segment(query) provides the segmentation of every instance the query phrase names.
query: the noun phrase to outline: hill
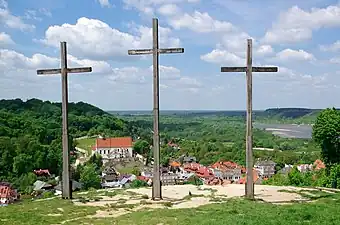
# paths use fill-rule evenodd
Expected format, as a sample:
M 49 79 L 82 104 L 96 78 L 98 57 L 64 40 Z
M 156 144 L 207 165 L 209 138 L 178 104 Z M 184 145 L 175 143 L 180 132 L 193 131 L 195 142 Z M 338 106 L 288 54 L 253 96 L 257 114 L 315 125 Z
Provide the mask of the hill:
M 269 108 L 265 110 L 253 110 L 253 115 L 255 120 L 276 121 L 295 123 L 314 123 L 319 113 L 322 109 L 298 108 Z M 222 111 L 212 110 L 161 110 L 160 114 L 164 116 L 176 116 L 184 118 L 185 117 L 228 117 L 241 118 L 245 119 L 246 115 L 246 110 L 226 110 Z M 152 111 L 137 111 L 108 111 L 108 113 L 119 116 L 129 117 L 142 116 L 152 116 Z
M 30 173 L 35 169 L 49 169 L 52 174 L 59 175 L 61 171 L 61 109 L 61 104 L 35 99 L 24 101 L 20 99 L 13 100 L 0 100 L 0 180 L 11 182 L 20 189 L 24 189 L 30 181 L 34 174 Z M 75 144 L 72 138 L 86 135 L 101 134 L 116 136 L 129 135 L 129 128 L 128 123 L 121 119 L 119 119 L 104 111 L 92 105 L 81 102 L 69 104 L 69 121 L 70 143 L 70 150 L 74 149 Z

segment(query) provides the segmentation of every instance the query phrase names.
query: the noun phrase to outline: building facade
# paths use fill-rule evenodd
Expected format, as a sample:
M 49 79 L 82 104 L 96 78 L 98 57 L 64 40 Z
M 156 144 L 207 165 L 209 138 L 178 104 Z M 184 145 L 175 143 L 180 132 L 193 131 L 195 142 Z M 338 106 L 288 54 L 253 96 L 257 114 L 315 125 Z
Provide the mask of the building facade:
M 93 153 L 96 153 L 102 156 L 103 159 L 114 159 L 125 158 L 129 158 L 133 157 L 133 145 L 132 138 L 130 137 L 116 137 L 112 138 L 98 138 L 95 145 L 93 149 L 94 149 Z
M 265 178 L 269 178 L 275 174 L 275 169 L 276 163 L 272 161 L 268 160 L 270 161 L 261 161 L 257 162 L 254 166 L 255 170 L 258 172 L 259 177 Z
M 0 205 L 3 204 L 9 204 L 14 202 L 14 201 L 18 200 L 19 196 L 19 195 L 16 190 L 12 187 L 12 185 L 6 182 L 0 182 Z

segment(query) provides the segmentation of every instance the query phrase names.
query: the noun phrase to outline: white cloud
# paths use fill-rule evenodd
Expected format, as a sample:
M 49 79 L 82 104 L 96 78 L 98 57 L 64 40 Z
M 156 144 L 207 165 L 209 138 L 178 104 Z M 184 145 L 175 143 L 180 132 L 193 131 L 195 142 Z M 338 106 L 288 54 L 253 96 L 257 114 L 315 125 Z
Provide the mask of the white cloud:
M 37 16 L 37 12 L 34 10 L 29 9 L 25 11 L 25 18 L 28 19 L 40 21 L 43 19 Z
M 33 70 L 38 68 L 47 67 L 56 67 L 58 64 L 58 60 L 55 58 L 50 57 L 40 54 L 35 54 L 31 57 L 27 57 L 20 53 L 18 53 L 12 50 L 5 49 L 1 49 L 0 52 L 0 67 L 4 70 L 18 70 L 22 69 Z
M 165 66 L 160 65 L 159 68 L 160 78 L 167 80 L 172 80 L 177 79 L 181 77 L 180 72 L 180 70 L 174 67 L 170 66 L 171 67 Z M 153 71 L 153 66 L 150 66 L 149 69 L 152 74 Z
M 340 27 L 340 5 L 332 5 L 325 8 L 313 8 L 309 11 L 306 11 L 296 6 L 291 7 L 289 10 L 281 14 L 278 21 L 274 23 L 272 28 L 266 33 L 264 37 L 264 41 L 270 43 L 292 43 L 306 40 L 311 38 L 313 30 L 317 30 L 321 28 L 334 27 Z
M 211 52 L 201 56 L 200 58 L 205 61 L 211 63 L 221 64 L 225 64 L 225 66 L 244 66 L 245 64 L 245 59 L 242 58 L 238 56 L 233 53 L 223 50 L 216 49 Z
M 98 1 L 101 6 L 104 7 L 110 7 L 111 5 L 109 1 L 110 0 L 95 0 Z
M 64 41 L 68 42 L 69 49 L 74 55 L 87 58 L 100 59 L 100 60 L 107 59 L 120 59 L 123 57 L 128 57 L 127 53 L 128 49 L 151 48 L 152 44 L 152 29 L 148 27 L 142 26 L 133 27 L 133 34 L 122 32 L 116 29 L 112 28 L 107 24 L 99 20 L 82 17 L 78 19 L 76 24 L 67 24 L 51 26 L 45 31 L 45 39 L 41 40 L 45 44 L 56 47 L 59 47 L 59 41 Z M 168 28 L 159 27 L 160 38 L 160 45 L 163 47 L 178 47 L 181 41 L 177 38 L 171 37 L 171 30 Z
M 223 36 L 221 41 L 218 45 L 217 43 L 217 48 L 227 49 L 227 50 L 235 52 L 240 52 L 245 53 L 247 44 L 247 39 L 252 38 L 250 35 L 244 32 L 237 32 L 233 33 L 227 34 Z
M 52 17 L 52 14 L 49 9 L 44 8 L 40 8 L 39 11 L 40 13 L 48 17 Z
M 329 61 L 330 63 L 335 64 L 340 64 L 340 57 L 333 57 L 335 58 L 331 58 Z
M 136 9 L 141 12 L 147 15 L 153 15 L 156 7 L 160 6 L 161 5 L 177 3 L 196 3 L 200 1 L 201 0 L 123 0 L 124 3 L 127 9 L 132 9 L 130 8 Z
M 50 11 L 48 9 L 44 8 L 41 8 L 37 10 L 30 9 L 26 9 L 25 12 L 25 19 L 32 20 L 42 21 L 42 17 L 41 16 L 53 17 L 52 16 L 52 15 Z
M 189 29 L 195 32 L 200 33 L 222 32 L 230 32 L 234 30 L 235 30 L 235 28 L 231 23 L 224 21 L 215 20 L 206 12 L 201 13 L 201 12 L 196 11 L 191 15 L 190 15 L 186 13 L 184 15 L 173 17 L 170 19 L 169 24 L 176 29 L 180 29 L 184 28 Z
M 19 78 L 15 77 L 9 77 L 5 75 L 15 71 L 17 75 L 24 79 L 33 80 L 37 80 L 36 69 L 57 68 L 60 66 L 60 59 L 43 55 L 38 53 L 28 57 L 13 50 L 1 49 L 0 52 L 0 73 L 6 74 L 0 79 L 13 79 L 13 82 Z M 80 59 L 69 54 L 68 57 L 69 67 L 87 67 L 91 66 L 93 69 L 93 73 L 91 75 L 99 74 L 100 77 L 105 78 L 106 76 L 106 82 L 110 81 L 111 83 L 118 84 L 145 84 L 147 83 L 151 85 L 152 81 L 152 66 L 146 68 L 132 67 L 113 68 L 110 64 L 104 61 L 97 61 L 86 59 Z M 171 66 L 160 65 L 160 79 L 163 85 L 169 87 L 185 89 L 188 88 L 199 88 L 203 85 L 194 78 L 182 76 L 180 70 Z M 27 73 L 24 71 L 32 71 Z M 80 84 L 76 87 L 80 88 Z M 26 77 L 28 73 L 29 77 Z
M 0 22 L 10 28 L 24 30 L 32 30 L 36 27 L 34 25 L 26 24 L 20 17 L 16 16 L 15 16 L 9 11 L 7 2 L 3 0 L 0 3 Z
M 274 51 L 272 47 L 273 46 L 267 45 L 262 45 L 260 46 L 259 46 L 255 53 L 258 55 L 263 55 L 261 56 L 269 55 L 273 53 L 274 53 Z
M 165 4 L 158 8 L 158 12 L 162 15 L 167 16 L 171 16 L 179 14 L 180 10 L 180 8 L 175 4 Z
M 320 46 L 320 50 L 324 51 L 335 52 L 339 51 L 340 49 L 340 40 L 337 40 L 337 41 L 330 45 L 322 45 Z
M 110 80 L 116 83 L 121 83 L 138 84 L 145 83 L 146 81 L 146 77 L 145 72 L 142 71 L 142 69 L 134 67 L 127 67 L 123 68 L 117 68 L 113 69 L 113 73 L 109 77 Z
M 276 54 L 276 58 L 277 60 L 286 61 L 310 61 L 315 60 L 315 59 L 314 55 L 303 50 L 296 50 L 288 49 L 284 49 Z
M 14 44 L 14 42 L 11 37 L 11 36 L 3 32 L 0 32 L 0 46 L 11 45 L 9 44 Z

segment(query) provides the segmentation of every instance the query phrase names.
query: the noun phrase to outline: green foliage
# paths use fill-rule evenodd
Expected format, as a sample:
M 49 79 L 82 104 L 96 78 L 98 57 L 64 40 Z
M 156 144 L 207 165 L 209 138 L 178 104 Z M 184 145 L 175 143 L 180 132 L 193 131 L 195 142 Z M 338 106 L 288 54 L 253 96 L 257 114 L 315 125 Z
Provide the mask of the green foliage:
M 270 179 L 263 181 L 263 184 L 281 186 L 301 186 L 299 187 L 306 186 L 317 186 L 315 178 L 316 178 L 315 173 L 316 172 L 306 172 L 302 173 L 298 170 L 296 166 L 294 166 L 291 171 L 287 175 L 278 173 L 271 177 Z
M 311 178 L 311 173 L 309 172 L 302 173 L 296 168 L 298 167 L 293 167 L 293 169 L 289 172 L 288 177 L 289 185 L 298 186 L 310 186 L 312 182 Z
M 31 188 L 30 188 L 34 183 L 37 179 L 37 177 L 34 173 L 30 172 L 26 174 L 22 174 L 20 177 L 17 181 L 18 190 L 23 193 L 26 194 L 32 194 L 30 193 L 34 190 Z
M 195 156 L 201 164 L 208 165 L 220 161 L 226 161 L 231 160 L 245 166 L 245 122 L 240 113 L 235 116 L 225 116 L 215 112 L 205 114 L 193 113 L 186 115 L 182 114 L 170 115 L 163 115 L 160 119 L 161 157 L 161 163 L 166 164 L 169 159 L 178 159 L 181 155 Z M 266 151 L 254 150 L 254 158 L 270 159 L 276 162 L 280 165 L 302 163 L 311 163 L 320 157 L 319 153 L 320 151 L 319 147 L 312 140 L 290 139 L 277 137 L 268 132 L 254 128 L 254 147 L 275 149 L 272 151 Z M 151 138 L 152 120 L 151 116 L 140 115 L 142 116 L 125 116 L 121 118 L 129 121 L 129 125 L 133 126 L 136 136 L 142 137 L 143 141 Z M 173 149 L 166 144 L 171 140 L 174 143 L 179 144 L 180 150 Z M 145 146 L 147 146 L 148 141 L 145 141 Z M 141 141 L 135 144 L 139 146 Z
M 137 188 L 149 186 L 147 184 L 147 182 L 141 180 L 137 180 L 137 178 L 135 181 L 134 179 L 131 183 L 130 187 L 133 188 Z
M 83 189 L 87 190 L 90 188 L 95 188 L 97 189 L 101 187 L 101 179 L 96 170 L 96 165 L 94 164 L 90 164 L 85 166 L 84 167 L 80 174 L 80 181 L 83 185 Z
M 85 165 L 89 165 L 91 164 L 95 165 L 97 172 L 100 173 L 103 165 L 102 159 L 101 155 L 97 154 L 95 154 L 91 156 L 89 160 L 85 163 Z
M 340 189 L 340 164 L 337 164 L 330 166 L 328 173 L 325 169 L 321 170 L 315 173 L 315 181 L 314 186 L 318 186 L 332 188 L 336 188 Z
M 50 191 L 45 191 L 47 192 L 44 192 L 42 196 L 44 197 L 42 198 L 49 198 L 54 197 L 54 193 Z
M 139 140 L 134 143 L 133 150 L 137 153 L 143 155 L 147 154 L 149 152 L 150 146 L 148 142 L 144 140 Z
M 62 166 L 61 113 L 61 104 L 35 99 L 30 99 L 25 102 L 19 99 L 13 100 L 0 100 L 0 180 L 12 182 L 19 190 L 24 192 L 33 179 L 31 172 L 35 169 L 48 169 L 50 173 L 57 176 L 61 175 Z M 74 151 L 75 143 L 72 138 L 87 135 L 90 133 L 112 135 L 130 135 L 129 127 L 124 121 L 113 116 L 94 106 L 81 102 L 78 103 L 69 103 L 69 131 L 70 135 L 69 146 L 70 151 Z M 91 159 L 91 163 L 95 163 L 100 170 L 99 159 Z M 76 159 L 71 156 L 71 162 Z
M 322 156 L 326 165 L 330 165 L 336 163 L 340 163 L 340 111 L 334 109 L 327 109 L 322 111 L 317 118 L 315 125 L 313 127 L 313 139 L 321 146 L 322 150 Z
M 134 167 L 131 172 L 133 174 L 137 176 L 140 176 L 141 172 L 139 168 L 138 167 Z

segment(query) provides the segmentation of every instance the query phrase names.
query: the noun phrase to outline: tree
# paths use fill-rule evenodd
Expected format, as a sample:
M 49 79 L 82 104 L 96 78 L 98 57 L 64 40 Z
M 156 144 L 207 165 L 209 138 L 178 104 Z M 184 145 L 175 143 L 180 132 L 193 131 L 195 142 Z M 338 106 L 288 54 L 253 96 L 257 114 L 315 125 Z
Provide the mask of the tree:
M 332 109 L 327 109 L 322 111 L 318 116 L 315 124 L 313 127 L 313 139 L 321 146 L 323 159 L 326 165 L 330 165 L 340 163 L 340 112 L 334 108 Z
M 138 167 L 134 167 L 131 172 L 133 174 L 137 176 L 140 176 L 141 173 L 139 168 Z
M 85 164 L 87 165 L 90 164 L 94 164 L 96 166 L 96 170 L 99 172 L 101 172 L 101 169 L 103 165 L 102 159 L 101 155 L 97 154 L 93 154 L 90 158 Z
M 133 147 L 133 150 L 137 153 L 143 155 L 147 154 L 149 152 L 150 146 L 148 142 L 144 140 L 139 140 L 137 141 L 136 141 Z
M 82 170 L 80 176 L 80 181 L 83 185 L 83 187 L 86 191 L 87 190 L 90 188 L 97 188 L 97 189 L 101 187 L 101 180 L 96 170 L 96 165 L 92 164 L 88 164 L 90 165 L 86 165 Z
M 289 183 L 292 185 L 296 186 L 300 186 L 303 182 L 303 177 L 299 170 L 298 170 L 296 166 L 294 166 L 291 171 L 290 171 L 288 175 Z
M 147 166 L 150 160 L 151 155 L 150 154 L 150 146 L 148 142 L 144 140 L 139 140 L 137 141 L 136 141 L 133 147 L 134 152 L 135 152 L 142 155 L 146 160 L 146 163 L 145 163 Z

